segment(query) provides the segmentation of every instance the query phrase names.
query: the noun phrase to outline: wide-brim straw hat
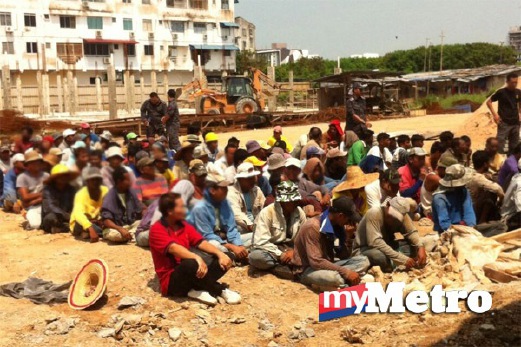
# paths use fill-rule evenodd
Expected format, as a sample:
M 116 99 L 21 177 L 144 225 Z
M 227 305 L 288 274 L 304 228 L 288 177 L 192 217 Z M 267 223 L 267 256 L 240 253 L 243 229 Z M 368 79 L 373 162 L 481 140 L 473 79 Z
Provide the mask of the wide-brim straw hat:
M 375 173 L 365 174 L 359 166 L 348 166 L 346 176 L 347 176 L 346 180 L 338 185 L 333 191 L 335 193 L 343 191 L 362 188 L 378 179 L 379 177 L 379 173 Z
M 178 161 L 181 160 L 182 155 L 184 152 L 185 151 L 191 149 L 195 149 L 196 146 L 192 143 L 188 141 L 184 141 L 182 144 L 180 149 L 176 152 L 174 156 L 174 160 Z
M 78 171 L 74 171 L 70 169 L 65 165 L 61 164 L 56 164 L 52 169 L 50 175 L 47 179 L 44 180 L 44 184 L 48 184 L 50 183 L 58 177 L 63 177 L 65 176 L 69 182 L 77 178 L 80 174 Z
M 109 270 L 107 265 L 104 260 L 98 259 L 92 259 L 83 266 L 73 281 L 69 290 L 68 303 L 71 308 L 77 310 L 81 310 L 93 305 L 102 297 L 106 289 L 108 280 Z

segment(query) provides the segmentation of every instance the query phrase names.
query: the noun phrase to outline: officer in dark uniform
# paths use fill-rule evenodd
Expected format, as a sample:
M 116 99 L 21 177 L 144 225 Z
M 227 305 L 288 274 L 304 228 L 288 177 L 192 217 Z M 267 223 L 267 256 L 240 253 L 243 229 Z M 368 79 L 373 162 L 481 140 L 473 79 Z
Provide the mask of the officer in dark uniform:
M 350 130 L 354 132 L 360 139 L 364 130 L 371 127 L 371 123 L 367 122 L 366 115 L 366 101 L 361 92 L 362 86 L 360 82 L 354 82 L 352 86 L 352 94 L 349 94 L 346 103 L 346 131 Z
M 180 145 L 179 136 L 180 122 L 180 118 L 178 106 L 176 100 L 176 93 L 174 89 L 169 89 L 167 93 L 168 95 L 168 105 L 166 113 L 166 116 L 162 119 L 162 123 L 165 124 L 168 137 L 169 145 L 170 149 L 178 150 L 181 146 Z
M 162 122 L 162 118 L 166 115 L 167 109 L 167 105 L 161 100 L 156 92 L 152 92 L 149 96 L 149 100 L 145 101 L 142 105 L 141 110 L 141 118 L 147 128 L 147 137 L 155 137 L 156 134 L 160 136 L 164 135 L 165 131 Z

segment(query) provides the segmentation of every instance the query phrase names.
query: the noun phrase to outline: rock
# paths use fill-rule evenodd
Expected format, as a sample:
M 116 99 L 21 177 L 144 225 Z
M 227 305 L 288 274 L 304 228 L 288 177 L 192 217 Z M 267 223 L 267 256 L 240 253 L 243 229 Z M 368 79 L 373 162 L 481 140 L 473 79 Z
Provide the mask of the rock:
M 274 341 L 270 341 L 267 346 L 270 347 L 278 347 L 279 345 Z
M 349 326 L 348 326 L 341 330 L 341 337 L 346 341 L 350 343 L 364 343 L 360 336 L 359 337 L 359 332 L 353 328 Z
M 368 274 L 364 275 L 361 279 L 361 283 L 364 283 L 375 282 L 375 280 L 374 276 L 370 274 Z
M 146 300 L 140 297 L 136 297 L 126 296 L 119 301 L 117 308 L 121 310 L 126 308 L 144 304 Z
M 199 342 L 204 346 L 209 346 L 209 341 L 206 339 L 200 339 Z
M 185 310 L 189 309 L 190 305 L 188 302 L 184 302 L 181 304 L 181 308 Z
M 98 330 L 97 336 L 100 338 L 104 338 L 115 337 L 116 333 L 116 330 L 112 328 L 104 328 L 99 331 Z
M 62 335 L 66 334 L 76 325 L 77 321 L 76 319 L 71 318 L 61 319 L 60 317 L 60 319 L 53 321 L 46 326 L 46 329 L 44 333 L 47 335 Z
M 271 330 L 275 327 L 274 326 L 269 320 L 266 319 L 261 321 L 258 324 L 259 329 L 262 330 L 266 331 Z
M 199 309 L 196 313 L 196 317 L 197 317 L 203 321 L 204 323 L 208 323 L 211 317 L 209 312 L 205 310 L 201 309 Z
M 376 282 L 383 282 L 385 278 L 385 276 L 380 267 L 378 266 L 374 266 L 367 272 L 370 274 L 374 276 Z
M 300 337 L 300 331 L 298 330 L 293 329 L 289 334 L 288 337 L 290 339 L 299 339 Z
M 115 333 L 117 334 L 122 330 L 125 323 L 125 320 L 123 320 L 119 321 L 119 322 L 115 324 L 114 329 L 115 329 Z
M 232 317 L 229 321 L 230 323 L 237 324 L 241 324 L 247 321 L 246 320 L 244 317 Z
M 482 331 L 487 331 L 496 330 L 495 326 L 492 324 L 485 323 L 485 324 L 480 325 L 479 329 Z
M 138 325 L 142 322 L 143 316 L 138 314 L 130 314 L 132 315 L 128 315 L 122 316 L 122 319 L 128 324 L 132 326 L 134 326 Z
M 294 328 L 298 330 L 300 330 L 302 327 L 300 323 L 295 323 L 293 327 Z
M 311 338 L 315 336 L 315 334 L 314 330 L 310 328 L 306 328 L 304 331 L 305 334 L 307 338 Z
M 265 330 L 261 331 L 260 332 L 259 334 L 262 339 L 270 340 L 274 338 L 275 337 L 273 332 L 271 331 L 263 331 Z
M 168 334 L 171 340 L 175 342 L 179 340 L 182 334 L 182 332 L 180 329 L 176 328 L 171 328 L 168 330 Z
M 443 258 L 447 256 L 449 252 L 449 251 L 448 247 L 444 246 L 441 246 L 439 250 L 441 257 L 443 257 Z

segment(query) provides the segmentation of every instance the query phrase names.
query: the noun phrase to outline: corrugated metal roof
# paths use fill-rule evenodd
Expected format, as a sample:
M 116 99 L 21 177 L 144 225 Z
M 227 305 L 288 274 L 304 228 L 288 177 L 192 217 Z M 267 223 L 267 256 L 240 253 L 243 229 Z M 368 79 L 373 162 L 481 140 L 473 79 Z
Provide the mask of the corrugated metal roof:
M 505 75 L 512 72 L 521 71 L 521 66 L 511 65 L 491 65 L 478 68 L 462 69 L 448 70 L 432 72 L 427 72 L 407 74 L 402 76 L 402 80 L 409 82 L 419 82 L 423 81 L 440 82 L 444 82 L 454 80 L 468 83 L 485 77 Z

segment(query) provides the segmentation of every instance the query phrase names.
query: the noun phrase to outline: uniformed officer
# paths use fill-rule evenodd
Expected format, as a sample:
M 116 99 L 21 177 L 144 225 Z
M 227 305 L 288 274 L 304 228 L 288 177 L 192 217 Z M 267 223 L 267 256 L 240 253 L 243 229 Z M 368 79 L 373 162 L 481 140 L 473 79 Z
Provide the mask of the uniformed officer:
M 362 94 L 362 85 L 358 82 L 354 82 L 352 86 L 352 94 L 349 94 L 347 99 L 346 106 L 346 131 L 351 130 L 360 138 L 362 134 L 364 129 L 370 128 L 372 125 L 367 121 L 365 111 L 366 113 L 366 101 Z
M 160 136 L 164 134 L 164 128 L 162 122 L 162 118 L 166 115 L 167 111 L 167 105 L 161 100 L 156 92 L 152 92 L 149 96 L 149 100 L 145 101 L 142 105 L 141 110 L 141 118 L 147 128 L 147 137 L 155 137 L 156 134 Z
M 180 123 L 180 119 L 178 106 L 176 100 L 176 93 L 174 89 L 169 89 L 167 93 L 168 95 L 168 105 L 165 117 L 163 117 L 162 122 L 166 127 L 169 143 L 170 150 L 171 149 L 179 150 L 180 146 L 179 135 Z

